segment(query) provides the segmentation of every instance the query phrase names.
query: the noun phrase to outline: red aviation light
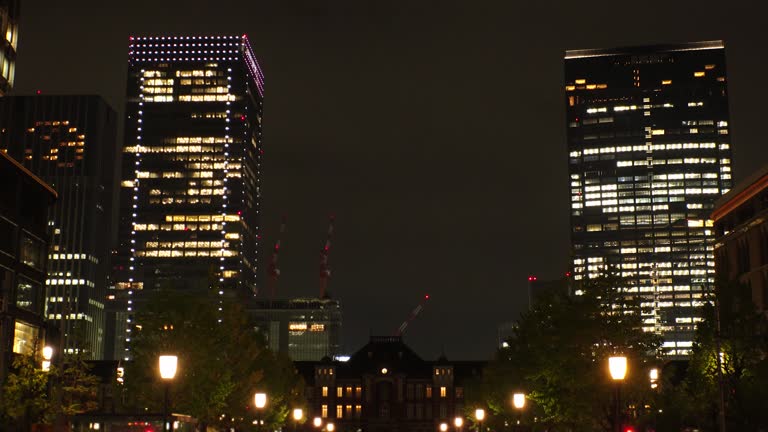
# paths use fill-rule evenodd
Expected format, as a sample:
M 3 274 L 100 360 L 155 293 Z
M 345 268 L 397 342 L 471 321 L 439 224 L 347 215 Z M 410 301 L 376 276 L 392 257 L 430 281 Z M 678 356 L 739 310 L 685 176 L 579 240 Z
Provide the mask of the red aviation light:
M 428 300 L 430 298 L 429 294 L 426 294 L 424 297 L 425 300 Z
M 537 279 L 537 277 L 533 275 L 532 275 L 528 277 L 528 281 L 530 282 L 538 280 Z

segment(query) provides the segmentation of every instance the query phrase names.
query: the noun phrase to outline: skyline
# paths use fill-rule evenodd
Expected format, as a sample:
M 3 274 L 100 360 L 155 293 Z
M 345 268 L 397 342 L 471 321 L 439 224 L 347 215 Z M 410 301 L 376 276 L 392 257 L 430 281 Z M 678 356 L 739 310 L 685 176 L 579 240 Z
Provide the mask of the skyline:
M 310 5 L 253 7 L 253 11 L 268 9 L 250 25 L 230 7 L 227 23 L 212 21 L 205 11 L 171 23 L 162 31 L 160 23 L 123 13 L 127 22 L 113 22 L 98 38 L 76 37 L 88 15 L 74 5 L 51 7 L 43 14 L 27 1 L 21 19 L 16 93 L 102 93 L 119 112 L 124 113 L 124 84 L 128 34 L 204 32 L 231 34 L 239 28 L 250 36 L 266 76 L 264 139 L 264 245 L 273 244 L 281 213 L 288 215 L 278 293 L 305 296 L 318 293 L 318 262 L 329 212 L 337 215 L 336 235 L 329 263 L 334 272 L 328 289 L 345 304 L 344 347 L 348 351 L 362 344 L 368 333 L 392 333 L 426 292 L 433 297 L 422 315 L 410 325 L 406 339 L 425 358 L 435 358 L 443 348 L 450 358 L 482 358 L 492 353 L 498 323 L 516 318 L 525 303 L 526 277 L 534 273 L 541 279 L 559 277 L 567 268 L 569 246 L 567 172 L 562 57 L 565 49 L 716 39 L 725 39 L 731 101 L 735 183 L 766 162 L 759 151 L 760 104 L 767 92 L 759 87 L 760 59 L 748 56 L 761 39 L 740 37 L 742 31 L 763 31 L 743 23 L 718 27 L 720 15 L 698 21 L 706 30 L 691 28 L 648 28 L 645 33 L 617 35 L 602 27 L 603 35 L 580 34 L 574 41 L 564 37 L 526 41 L 543 45 L 508 44 L 520 39 L 502 18 L 476 11 L 465 15 L 449 4 L 438 11 L 448 15 L 448 25 L 430 20 L 429 10 L 398 11 L 397 5 L 320 7 Z M 80 67 L 49 74 L 43 64 L 55 63 L 56 56 L 99 51 L 104 57 L 79 56 Z M 520 166 L 514 164 L 517 143 L 531 143 Z M 509 204 L 515 199 L 543 207 L 542 212 Z M 514 52 L 518 57 L 497 62 L 499 53 Z M 521 11 L 545 12 L 543 6 L 527 5 Z M 477 44 L 479 38 L 497 35 L 488 46 Z M 641 11 L 633 19 L 640 23 L 651 12 Z M 263 269 L 270 248 L 261 248 Z M 43 27 L 56 35 L 56 40 L 44 37 Z M 362 151 L 358 145 L 367 142 L 374 150 Z M 673 11 L 686 11 L 685 6 L 667 5 Z M 566 21 L 567 9 L 553 19 Z M 515 58 L 529 59 L 518 69 Z M 301 39 L 319 29 L 315 39 Z M 96 67 L 103 60 L 110 73 Z M 516 191 L 527 181 L 532 187 Z M 56 31 L 66 22 L 67 32 Z M 386 293 L 400 284 L 398 292 Z M 460 52 L 459 62 L 451 55 Z

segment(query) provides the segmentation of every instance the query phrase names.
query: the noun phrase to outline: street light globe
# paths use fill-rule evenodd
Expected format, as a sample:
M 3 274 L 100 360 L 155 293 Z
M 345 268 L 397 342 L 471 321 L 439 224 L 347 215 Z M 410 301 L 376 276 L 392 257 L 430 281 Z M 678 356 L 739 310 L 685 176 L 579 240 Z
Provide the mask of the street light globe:
M 442 432 L 446 432 L 448 429 L 448 424 L 444 422 L 441 422 L 439 426 L 439 430 Z
M 525 394 L 523 393 L 514 393 L 513 396 L 513 406 L 517 409 L 523 409 L 525 405 Z
M 328 423 L 326 426 L 327 431 L 329 432 L 333 432 L 335 428 L 335 427 L 334 423 Z
M 657 381 L 659 377 L 659 370 L 656 368 L 651 368 L 649 372 L 649 376 L 651 381 Z
M 457 428 L 461 428 L 463 425 L 463 418 L 461 417 L 455 417 L 454 422 L 455 427 Z
M 627 370 L 627 358 L 624 356 L 613 356 L 609 358 L 609 371 L 612 379 L 617 381 L 622 380 L 625 378 Z
M 294 420 L 299 421 L 303 418 L 303 411 L 301 408 L 297 408 L 293 410 L 293 416 Z
M 175 376 L 177 371 L 178 357 L 174 355 L 160 355 L 159 358 L 159 363 L 160 375 L 162 379 L 167 380 L 173 379 Z
M 485 417 L 485 410 L 481 408 L 479 408 L 475 410 L 475 418 L 479 421 L 483 421 Z
M 53 348 L 50 346 L 45 346 L 42 351 L 43 359 L 49 361 L 52 359 L 53 352 Z
M 254 402 L 257 409 L 263 409 L 266 405 L 267 401 L 267 397 L 266 393 L 261 392 L 257 392 L 254 396 Z
M 318 428 L 321 427 L 322 423 L 322 418 L 320 417 L 315 417 L 313 420 L 313 425 Z

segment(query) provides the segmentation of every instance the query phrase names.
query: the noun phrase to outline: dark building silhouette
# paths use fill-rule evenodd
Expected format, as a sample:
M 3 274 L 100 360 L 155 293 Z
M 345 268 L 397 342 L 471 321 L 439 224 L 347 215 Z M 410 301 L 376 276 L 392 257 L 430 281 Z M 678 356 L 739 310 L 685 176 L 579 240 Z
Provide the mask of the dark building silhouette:
M 19 20 L 20 0 L 0 0 L 0 30 L 3 37 L 0 49 L 0 96 L 7 95 L 13 86 L 15 79 L 16 57 L 16 52 L 19 36 Z
M 464 417 L 465 400 L 464 387 L 470 380 L 479 378 L 485 362 L 449 361 L 444 357 L 434 361 L 423 360 L 405 344 L 400 337 L 371 337 L 369 343 L 353 354 L 347 362 L 332 361 L 330 357 L 318 362 L 296 362 L 297 368 L 305 380 L 309 411 L 307 415 L 310 426 L 314 417 L 320 417 L 324 424 L 334 423 L 336 430 L 395 431 L 433 432 L 438 429 L 440 423 L 445 422 L 452 426 L 455 416 Z
M 32 355 L 35 351 L 35 343 L 41 344 L 44 338 L 43 300 L 46 277 L 47 238 L 46 231 L 49 207 L 56 200 L 56 192 L 49 186 L 4 152 L 0 152 L 0 220 L 0 382 L 6 377 L 14 355 Z
M 146 290 L 164 288 L 194 291 L 213 289 L 223 295 L 252 295 L 257 292 L 260 186 L 263 77 L 246 36 L 238 36 L 155 36 L 130 38 L 125 133 L 123 153 L 117 257 L 114 269 L 116 292 L 109 294 L 126 305 L 125 311 L 117 314 L 114 329 L 118 334 L 111 349 L 116 358 L 130 357 L 124 342 L 130 338 L 130 322 L 135 311 L 132 297 Z
M 113 197 L 117 189 L 116 158 L 117 143 L 116 114 L 103 99 L 97 96 L 8 96 L 0 99 L 0 124 L 4 125 L 0 138 L 0 147 L 56 190 L 60 197 L 49 212 L 47 228 L 50 241 L 47 270 L 45 316 L 64 336 L 62 349 L 70 353 L 80 349 L 88 351 L 92 359 L 101 359 L 103 354 L 105 316 L 104 305 L 107 288 L 115 209 Z
M 273 351 L 287 354 L 293 361 L 316 361 L 328 356 L 332 358 L 340 353 L 340 346 L 342 319 L 341 301 L 329 299 L 298 298 L 285 300 L 261 300 L 251 299 L 246 305 L 246 311 L 258 333 L 264 337 L 269 348 Z
M 664 351 L 669 356 L 684 357 L 690 353 L 701 306 L 714 281 L 713 232 L 709 217 L 716 199 L 731 188 L 731 158 L 725 49 L 721 41 L 613 49 L 572 50 L 565 53 L 565 97 L 571 204 L 573 275 L 575 282 L 608 274 L 619 277 L 623 284 L 616 288 L 628 297 L 639 301 L 644 330 L 664 336 Z
M 725 281 L 737 281 L 750 287 L 752 300 L 757 309 L 764 312 L 768 311 L 768 166 L 765 166 L 745 180 L 737 185 L 717 202 L 712 217 L 717 238 L 715 245 L 715 262 L 717 275 Z

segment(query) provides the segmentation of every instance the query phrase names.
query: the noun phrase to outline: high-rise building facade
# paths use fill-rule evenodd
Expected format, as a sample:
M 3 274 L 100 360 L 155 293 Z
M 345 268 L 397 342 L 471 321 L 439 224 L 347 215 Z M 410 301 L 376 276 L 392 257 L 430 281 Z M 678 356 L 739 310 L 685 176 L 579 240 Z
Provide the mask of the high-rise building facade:
M 287 354 L 293 361 L 318 361 L 324 357 L 333 357 L 340 354 L 340 344 L 342 321 L 342 310 L 340 301 L 331 299 L 298 298 L 287 300 L 252 300 L 246 304 L 246 310 L 257 332 L 263 336 L 269 348 L 273 351 Z
M 20 0 L 0 0 L 0 30 L 4 36 L 0 50 L 0 96 L 7 95 L 10 90 L 13 86 L 15 78 L 16 58 L 16 51 L 19 37 L 18 32 L 18 28 Z
M 123 153 L 117 257 L 115 274 L 115 296 L 126 298 L 128 321 L 134 308 L 131 297 L 144 290 L 164 288 L 191 290 L 217 289 L 221 293 L 255 293 L 259 224 L 262 101 L 264 84 L 263 76 L 246 35 L 240 36 L 159 36 L 130 38 L 125 134 Z
M 628 298 L 639 301 L 644 329 L 664 336 L 664 352 L 670 356 L 686 356 L 690 353 L 696 324 L 701 320 L 700 309 L 714 281 L 713 234 L 710 216 L 715 201 L 731 187 L 731 159 L 726 68 L 723 42 L 715 41 L 663 46 L 567 51 L 565 57 L 565 93 L 570 180 L 573 275 L 575 280 L 596 278 L 607 273 L 619 277 L 618 290 Z
M 113 109 L 99 96 L 38 96 L 8 96 L 0 99 L 0 148 L 50 185 L 58 192 L 59 198 L 50 210 L 47 225 L 50 246 L 48 252 L 45 309 L 45 316 L 63 335 L 63 349 L 67 352 L 83 349 L 94 359 L 102 358 L 104 339 L 104 303 L 108 282 L 113 220 L 113 198 L 117 185 L 116 167 L 117 133 L 117 116 Z

